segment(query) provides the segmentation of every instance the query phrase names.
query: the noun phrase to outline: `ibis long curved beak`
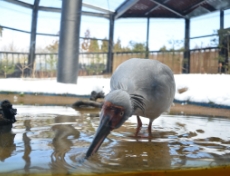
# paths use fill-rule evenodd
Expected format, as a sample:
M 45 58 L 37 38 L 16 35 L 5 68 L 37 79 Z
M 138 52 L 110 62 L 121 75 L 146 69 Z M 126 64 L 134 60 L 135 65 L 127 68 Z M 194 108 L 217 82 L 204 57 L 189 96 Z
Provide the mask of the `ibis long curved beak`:
M 111 117 L 112 116 L 107 115 L 106 116 L 102 116 L 101 121 L 94 138 L 86 154 L 86 159 L 92 155 L 96 152 L 97 152 L 97 151 L 105 139 L 109 134 L 111 130 L 112 130 L 110 125 Z

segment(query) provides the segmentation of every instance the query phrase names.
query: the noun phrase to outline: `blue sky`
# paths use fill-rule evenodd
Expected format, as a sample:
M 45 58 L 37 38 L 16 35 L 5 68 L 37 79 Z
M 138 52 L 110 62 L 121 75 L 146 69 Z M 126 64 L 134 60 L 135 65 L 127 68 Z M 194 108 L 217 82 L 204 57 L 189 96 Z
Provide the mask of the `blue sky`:
M 150 50 L 157 50 L 164 45 L 168 48 L 172 48 L 172 44 L 169 44 L 169 40 L 183 40 L 184 36 L 184 19 L 150 19 L 150 29 L 149 44 Z M 129 41 L 140 42 L 146 42 L 146 35 L 147 19 L 119 19 L 115 21 L 114 40 L 120 39 L 123 46 L 128 46 Z M 1 13 L 0 18 L 0 25 L 16 28 L 23 30 L 30 31 L 31 19 L 31 10 L 26 8 L 20 7 L 0 0 L 0 9 Z M 219 11 L 208 15 L 203 15 L 203 16 L 191 19 L 191 28 L 190 33 L 191 37 L 213 34 L 215 30 L 219 30 Z M 100 38 L 108 38 L 109 28 L 109 22 L 107 19 L 94 17 L 82 16 L 81 23 L 81 36 L 84 36 L 85 31 L 89 29 L 91 33 L 91 37 Z M 6 50 L 11 43 L 20 51 L 28 51 L 29 42 L 30 38 L 29 34 L 3 29 L 3 35 L 0 39 L 0 50 Z M 37 33 L 46 33 L 57 34 L 59 31 L 61 13 L 39 12 L 38 17 Z M 95 4 L 110 10 L 114 10 L 124 0 L 83 0 L 83 2 Z M 59 38 L 55 37 L 50 37 L 37 35 L 37 48 L 43 48 Z M 200 39 L 193 39 L 190 44 L 192 49 L 196 46 L 205 47 L 210 45 L 210 38 L 204 38 Z M 40 5 L 44 6 L 61 7 L 61 0 L 41 0 Z M 230 10 L 225 10 L 225 16 L 224 27 L 226 28 L 230 27 Z M 30 3 L 34 0 L 22 0 L 26 2 Z M 83 10 L 88 10 L 90 9 L 83 8 Z

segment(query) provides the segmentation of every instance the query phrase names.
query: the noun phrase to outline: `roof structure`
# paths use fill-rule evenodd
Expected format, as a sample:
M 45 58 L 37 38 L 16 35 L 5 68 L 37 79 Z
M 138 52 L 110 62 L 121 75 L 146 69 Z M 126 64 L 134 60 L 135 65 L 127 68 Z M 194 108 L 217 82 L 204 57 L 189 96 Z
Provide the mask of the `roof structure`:
M 183 18 L 188 19 L 194 17 L 196 17 L 202 15 L 219 10 L 223 10 L 230 9 L 230 0 L 125 0 L 116 10 L 116 14 L 115 18 L 145 18 L 149 17 L 152 18 Z
M 220 10 L 230 9 L 230 0 L 124 0 L 119 6 L 118 3 L 123 1 L 117 2 L 118 7 L 113 10 L 109 10 L 100 6 L 99 5 L 99 0 L 95 0 L 94 4 L 82 2 L 82 6 L 88 8 L 88 11 L 82 10 L 82 15 L 96 16 L 99 17 L 110 18 L 109 16 L 114 13 L 115 15 L 115 19 L 120 18 L 148 18 L 146 17 L 155 18 L 183 18 L 187 19 L 195 17 Z M 17 5 L 32 9 L 34 0 L 3 0 L 5 1 Z M 61 13 L 61 7 L 48 7 L 39 5 L 38 10 L 43 11 L 57 12 Z M 94 9 L 96 11 L 90 11 Z
M 184 55 L 183 73 L 190 73 L 190 67 L 190 19 L 213 12 L 220 11 L 220 29 L 224 29 L 224 10 L 230 9 L 230 0 L 115 0 L 117 8 L 107 9 L 102 6 L 102 0 L 89 0 L 88 3 L 80 1 L 68 0 L 62 0 L 62 6 L 43 6 L 44 0 L 4 0 L 4 1 L 27 8 L 32 9 L 32 14 L 31 31 L 29 32 L 11 28 L 13 30 L 17 30 L 21 32 L 26 32 L 31 34 L 30 45 L 30 49 L 28 63 L 32 68 L 35 60 L 35 49 L 37 24 L 38 11 L 44 11 L 62 13 L 60 35 L 60 41 L 59 45 L 60 47 L 58 59 L 58 74 L 57 78 L 59 82 L 68 83 L 76 83 L 77 74 L 77 65 L 78 53 L 75 48 L 79 48 L 79 40 L 72 40 L 79 38 L 80 32 L 80 15 L 82 15 L 105 18 L 109 20 L 108 59 L 106 70 L 107 73 L 112 73 L 113 50 L 114 24 L 115 20 L 121 18 L 147 18 L 146 45 L 146 58 L 148 58 L 149 24 L 150 18 L 172 18 L 185 19 Z M 226 64 L 228 61 L 228 57 L 226 57 Z M 50 2 L 52 1 L 45 1 Z

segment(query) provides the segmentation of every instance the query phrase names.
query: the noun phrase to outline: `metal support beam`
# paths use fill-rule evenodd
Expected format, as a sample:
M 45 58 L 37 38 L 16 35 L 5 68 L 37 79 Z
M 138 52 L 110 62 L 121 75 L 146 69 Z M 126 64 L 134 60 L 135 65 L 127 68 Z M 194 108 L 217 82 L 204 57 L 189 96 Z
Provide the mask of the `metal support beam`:
M 228 60 L 229 56 L 228 55 L 228 51 L 227 46 L 229 41 L 227 41 L 227 35 L 228 35 L 226 31 L 224 29 L 224 11 L 222 10 L 220 10 L 220 29 L 218 33 L 219 33 L 219 60 L 218 73 L 226 73 L 224 72 L 228 71 Z
M 85 6 L 91 6 L 92 9 L 96 9 L 104 12 L 108 12 L 106 13 L 100 13 L 94 12 L 82 11 L 81 14 L 87 16 L 99 17 L 103 17 L 107 19 L 109 19 L 109 13 L 113 13 L 113 12 L 96 6 L 91 5 L 84 3 Z M 3 0 L 5 1 L 9 3 L 10 3 L 23 7 L 31 9 L 33 8 L 33 5 L 17 0 Z M 39 11 L 52 12 L 61 13 L 61 8 L 51 7 L 39 6 L 38 9 Z
M 123 14 L 131 7 L 139 1 L 140 0 L 127 0 L 119 6 L 116 10 L 116 14 L 115 19 L 119 18 L 122 14 Z
M 192 10 L 193 9 L 194 9 L 199 6 L 206 2 L 208 0 L 201 0 L 201 1 L 191 6 L 188 6 L 190 7 L 182 12 L 185 13 L 186 13 Z
M 220 29 L 224 29 L 224 11 L 222 10 L 220 10 Z
M 161 6 L 166 9 L 179 16 L 183 18 L 188 18 L 186 17 L 180 13 L 173 9 L 167 6 L 166 5 L 155 0 L 151 0 L 151 1 L 160 6 Z
M 38 11 L 39 4 L 40 2 L 40 0 L 35 0 L 34 2 L 32 14 L 31 30 L 30 39 L 30 44 L 28 60 L 28 65 L 30 69 L 29 72 L 30 77 L 33 71 L 33 69 L 35 58 L 36 42 L 37 23 Z
M 113 47 L 114 31 L 114 20 L 115 22 L 114 14 L 111 14 L 110 16 L 110 20 L 109 33 L 109 37 L 108 50 L 108 54 L 107 65 L 106 72 L 108 73 L 112 73 L 113 57 Z
M 190 19 L 185 19 L 185 32 L 184 47 L 184 53 L 183 64 L 182 73 L 190 73 Z
M 80 24 L 81 20 L 81 16 L 82 0 L 63 0 L 62 3 L 62 9 L 61 18 L 60 29 L 59 50 L 58 55 L 57 80 L 58 82 L 67 83 L 77 83 L 78 69 L 79 47 Z
M 23 7 L 32 9 L 33 7 L 33 5 L 20 1 L 16 0 L 3 0 L 5 1 L 9 3 L 10 3 L 21 6 Z
M 158 5 L 154 7 L 144 14 L 147 16 L 152 12 L 160 7 L 160 5 Z M 170 0 L 166 0 L 162 2 L 164 4 L 168 2 Z
M 81 11 L 81 14 L 85 16 L 101 17 L 103 17 L 109 19 L 109 14 L 102 13 L 92 12 L 85 11 Z M 39 10 L 42 11 L 49 12 L 53 12 L 60 13 L 62 9 L 61 8 L 49 7 L 39 6 Z
M 146 52 L 145 57 L 148 58 L 149 58 L 149 23 L 150 19 L 148 16 L 147 21 L 147 26 L 146 39 Z
M 103 17 L 107 19 L 109 19 L 109 14 L 100 13 L 92 12 L 82 11 L 82 15 L 86 16 L 90 16 L 93 17 L 91 16 L 96 17 Z
M 61 8 L 51 7 L 39 6 L 39 9 L 40 11 L 51 12 L 61 13 L 62 8 L 61 10 Z
M 115 12 L 107 9 L 105 9 L 101 7 L 86 3 L 83 2 L 82 5 L 83 6 L 91 9 L 100 11 L 106 13 L 110 13 L 108 14 L 113 13 Z

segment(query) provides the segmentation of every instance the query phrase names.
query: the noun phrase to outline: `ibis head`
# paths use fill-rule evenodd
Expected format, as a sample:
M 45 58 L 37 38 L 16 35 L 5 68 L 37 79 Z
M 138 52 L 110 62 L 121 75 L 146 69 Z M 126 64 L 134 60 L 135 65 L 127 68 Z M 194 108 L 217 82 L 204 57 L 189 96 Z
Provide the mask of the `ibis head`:
M 120 90 L 114 90 L 109 93 L 105 98 L 105 100 L 101 110 L 100 117 L 100 123 L 94 138 L 86 154 L 86 158 L 87 158 L 96 152 L 99 148 L 103 142 L 104 140 L 113 129 L 117 129 L 118 128 L 132 115 L 133 109 L 133 105 L 130 96 L 126 91 Z

